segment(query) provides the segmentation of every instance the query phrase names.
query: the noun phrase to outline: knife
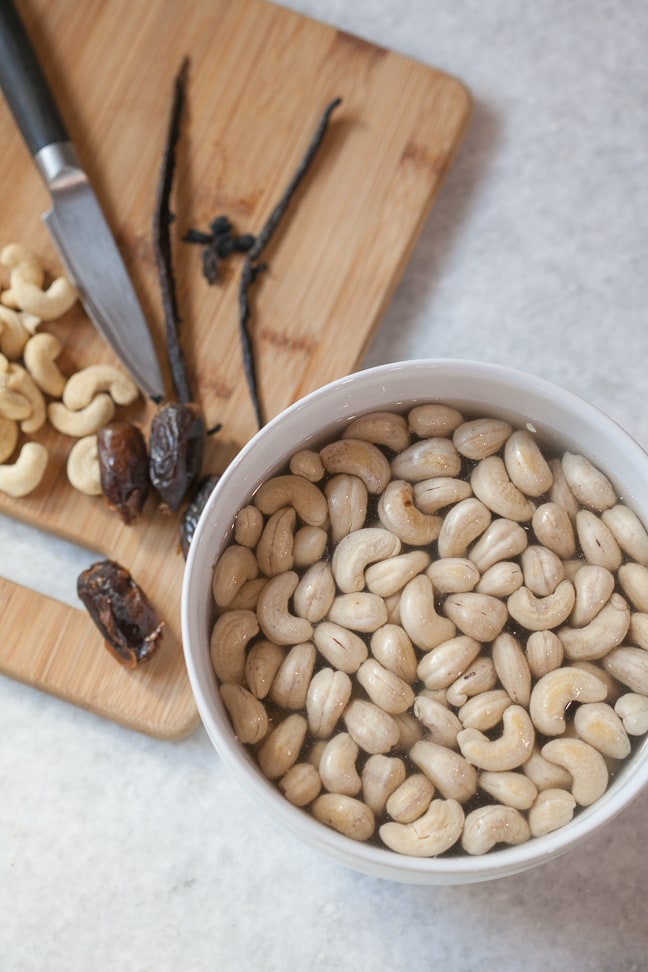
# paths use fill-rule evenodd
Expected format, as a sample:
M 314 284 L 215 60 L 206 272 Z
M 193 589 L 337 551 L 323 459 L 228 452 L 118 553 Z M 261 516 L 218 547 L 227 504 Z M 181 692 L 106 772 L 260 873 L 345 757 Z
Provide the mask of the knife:
M 157 356 L 146 320 L 116 243 L 87 176 L 81 167 L 73 145 L 24 26 L 12 0 L 0 0 L 0 87 L 30 152 L 50 192 L 53 208 L 42 217 L 56 245 L 67 273 L 76 287 L 85 310 L 99 332 L 121 360 L 143 392 L 157 403 L 164 398 L 164 384 Z

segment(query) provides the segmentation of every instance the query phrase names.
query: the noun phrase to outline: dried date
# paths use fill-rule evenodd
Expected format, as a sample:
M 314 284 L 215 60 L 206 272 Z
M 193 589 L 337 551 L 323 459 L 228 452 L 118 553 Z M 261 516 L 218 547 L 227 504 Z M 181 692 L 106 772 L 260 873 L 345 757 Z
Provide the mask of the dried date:
M 129 524 L 139 518 L 142 512 L 150 487 L 148 454 L 144 437 L 137 427 L 127 422 L 112 422 L 98 432 L 97 443 L 101 485 L 108 506 L 117 511 L 124 523 Z

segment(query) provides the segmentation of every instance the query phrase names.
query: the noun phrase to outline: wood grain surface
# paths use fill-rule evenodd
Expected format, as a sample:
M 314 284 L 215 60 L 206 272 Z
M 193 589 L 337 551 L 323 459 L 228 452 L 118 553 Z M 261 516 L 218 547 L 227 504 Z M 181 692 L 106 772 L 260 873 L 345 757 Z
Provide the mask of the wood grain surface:
M 20 0 L 19 7 L 62 110 L 79 155 L 96 188 L 136 286 L 163 362 L 169 395 L 171 386 L 164 350 L 164 324 L 152 246 L 152 220 L 174 77 L 185 54 L 192 58 L 173 202 L 175 263 L 184 343 L 195 390 L 209 424 L 222 423 L 222 432 L 210 438 L 203 471 L 220 473 L 255 432 L 254 414 L 243 375 L 238 329 L 237 298 L 241 259 L 231 260 L 222 284 L 209 287 L 201 274 L 199 249 L 180 240 L 189 227 L 205 229 L 216 215 L 227 214 L 239 232 L 258 232 L 302 157 L 323 108 L 334 96 L 342 98 L 315 163 L 266 253 L 270 267 L 255 285 L 253 328 L 261 394 L 267 416 L 273 416 L 305 393 L 356 368 L 397 283 L 467 124 L 470 100 L 460 82 L 424 65 L 261 0 L 56 0 Z M 142 521 L 126 528 L 99 498 L 80 495 L 66 483 L 65 461 L 73 440 L 48 428 L 35 435 L 51 451 L 46 479 L 31 496 L 17 501 L 0 494 L 0 510 L 126 565 L 167 622 L 157 656 L 134 672 L 123 669 L 106 650 L 87 613 L 0 579 L 0 608 L 3 618 L 0 671 L 135 729 L 163 738 L 180 738 L 195 729 L 198 718 L 184 666 L 180 636 L 180 598 L 184 561 L 179 550 L 179 516 L 164 517 L 150 497 Z M 3 189 L 0 246 L 16 240 L 33 248 L 53 275 L 61 267 L 39 215 L 49 207 L 48 195 L 5 106 L 0 99 L 0 178 Z M 65 346 L 59 362 L 66 375 L 91 362 L 116 360 L 78 307 L 45 328 L 57 334 Z M 117 413 L 148 429 L 154 406 L 143 403 Z

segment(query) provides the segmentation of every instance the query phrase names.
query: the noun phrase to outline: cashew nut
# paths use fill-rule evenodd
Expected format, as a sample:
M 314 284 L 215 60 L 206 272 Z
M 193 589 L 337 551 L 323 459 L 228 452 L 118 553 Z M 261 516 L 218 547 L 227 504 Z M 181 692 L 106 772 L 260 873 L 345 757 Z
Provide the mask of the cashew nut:
M 322 479 L 325 471 L 322 463 L 319 454 L 313 450 L 303 449 L 294 454 L 290 459 L 289 466 L 291 474 L 303 476 L 311 482 L 316 483 Z
M 535 740 L 535 732 L 533 724 L 526 710 L 521 706 L 513 704 L 505 709 L 502 716 L 503 732 L 499 738 L 491 740 L 479 730 L 472 728 L 462 729 L 457 738 L 460 750 L 464 757 L 480 769 L 494 771 L 512 770 L 522 765 L 530 756 Z
M 12 363 L 9 368 L 6 388 L 24 397 L 29 404 L 30 412 L 20 423 L 22 431 L 28 434 L 38 431 L 44 424 L 46 420 L 46 409 L 45 400 L 41 391 L 27 371 L 20 364 Z
M 570 822 L 573 817 L 576 802 L 573 796 L 567 789 L 551 788 L 540 791 L 528 814 L 528 821 L 532 836 L 538 837 L 554 831 Z
M 78 294 L 76 289 L 67 277 L 61 276 L 53 280 L 49 287 L 45 290 L 29 279 L 29 275 L 25 270 L 25 264 L 20 263 L 10 273 L 10 287 L 11 299 L 20 309 L 36 316 L 45 321 L 52 321 L 62 316 L 75 304 L 78 298 Z
M 630 735 L 639 736 L 648 732 L 648 697 L 638 693 L 629 692 L 620 696 L 615 703 L 614 710 L 621 719 L 626 732 Z
M 77 411 L 88 406 L 98 393 L 108 393 L 116 405 L 131 405 L 137 398 L 139 393 L 135 382 L 124 372 L 119 368 L 106 364 L 95 364 L 86 367 L 76 372 L 67 380 L 62 395 L 63 404 L 69 409 Z
M 563 767 L 546 759 L 541 753 L 540 747 L 536 744 L 530 757 L 522 767 L 523 772 L 534 784 L 540 793 L 551 788 L 570 789 L 572 782 L 571 774 Z
M 56 364 L 56 360 L 62 349 L 62 344 L 55 335 L 47 332 L 40 332 L 29 338 L 24 347 L 23 356 L 25 367 L 40 390 L 56 398 L 60 397 L 66 384 L 66 379 Z
M 262 484 L 254 495 L 253 500 L 254 505 L 265 515 L 272 515 L 283 507 L 293 507 L 301 520 L 308 525 L 320 527 L 326 522 L 328 515 L 328 508 L 325 497 L 317 486 L 302 476 L 287 474 L 273 477 Z
M 259 633 L 259 626 L 256 615 L 252 611 L 240 609 L 229 611 L 218 618 L 213 626 L 210 638 L 210 652 L 213 668 L 218 679 L 222 682 L 242 683 L 244 679 L 246 645 Z
M 374 754 L 368 758 L 361 775 L 362 783 L 362 793 L 364 801 L 376 815 L 383 814 L 387 801 L 395 790 L 405 781 L 407 771 L 404 761 L 398 757 L 389 757 L 382 754 Z
M 286 571 L 292 570 L 294 562 L 293 553 L 294 535 L 296 524 L 296 511 L 291 507 L 287 507 L 278 510 L 268 518 L 256 548 L 256 560 L 262 572 L 270 578 Z
M 327 501 L 330 521 L 331 540 L 335 545 L 348 534 L 363 527 L 367 513 L 368 490 L 364 483 L 359 477 L 345 474 L 339 474 L 328 481 L 325 486 L 325 493 Z
M 401 823 L 391 820 L 379 827 L 379 834 L 386 846 L 397 853 L 415 857 L 426 858 L 435 857 L 445 852 L 459 840 L 464 823 L 464 812 L 459 802 L 453 799 L 436 799 L 431 802 L 426 812 L 410 823 Z
M 418 676 L 428 689 L 446 688 L 456 680 L 479 654 L 481 647 L 480 643 L 471 637 L 462 635 L 456 637 L 452 637 L 426 653 L 420 660 L 417 667 Z
M 420 438 L 428 438 L 438 436 L 451 436 L 454 431 L 463 421 L 463 416 L 456 408 L 440 403 L 427 403 L 412 407 L 407 416 L 410 429 Z
M 504 449 L 504 461 L 508 475 L 514 485 L 524 494 L 533 498 L 541 496 L 549 490 L 554 479 L 549 466 L 542 453 L 534 436 L 527 429 L 519 429 L 514 431 L 506 441 Z
M 12 497 L 17 498 L 25 496 L 34 491 L 43 479 L 48 461 L 48 452 L 44 445 L 36 442 L 28 442 L 23 445 L 18 457 L 13 464 L 6 464 L 0 465 L 0 491 Z
M 69 410 L 63 403 L 58 401 L 50 402 L 47 408 L 47 413 L 50 423 L 61 433 L 78 438 L 98 432 L 105 425 L 111 421 L 115 413 L 115 405 L 109 394 L 99 393 L 88 406 L 78 411 Z
M 431 438 L 417 441 L 399 454 L 392 460 L 391 469 L 392 478 L 406 480 L 412 483 L 437 477 L 455 477 L 461 472 L 461 458 L 453 444 L 450 440 L 443 438 Z
M 547 502 L 538 507 L 535 511 L 532 518 L 532 526 L 537 539 L 541 544 L 554 552 L 563 560 L 573 557 L 576 551 L 576 540 L 572 522 L 566 510 L 554 502 Z
M 288 608 L 288 603 L 292 597 L 299 581 L 299 575 L 292 570 L 271 578 L 260 593 L 257 605 L 257 616 L 259 624 L 266 638 L 280 645 L 294 645 L 312 640 L 313 626 L 308 620 L 291 614 Z
M 338 595 L 332 602 L 327 615 L 328 620 L 354 631 L 370 633 L 387 623 L 387 610 L 384 600 L 377 595 L 364 591 Z
M 304 807 L 313 801 L 319 794 L 321 790 L 321 781 L 317 769 L 309 763 L 295 763 L 279 781 L 278 786 L 288 800 L 295 806 Z
M 423 693 L 416 697 L 414 704 L 414 714 L 428 731 L 428 738 L 432 741 L 452 749 L 457 749 L 457 734 L 463 727 L 459 719 L 451 709 L 432 698 L 427 697 Z
M 505 709 L 512 704 L 512 700 L 506 691 L 502 689 L 495 689 L 482 692 L 468 699 L 459 709 L 458 716 L 464 728 L 473 728 L 483 731 L 491 729 L 501 721 Z
M 558 585 L 565 577 L 564 565 L 561 559 L 552 551 L 548 548 L 540 545 L 533 544 L 528 546 L 521 554 L 521 563 L 525 586 L 536 596 L 546 596 L 553 593 Z
M 212 578 L 212 594 L 217 607 L 223 608 L 228 606 L 246 581 L 256 578 L 259 572 L 256 558 L 250 549 L 237 544 L 233 544 L 226 548 L 214 567 Z
M 611 531 L 622 550 L 638 563 L 644 565 L 648 564 L 648 533 L 635 513 L 629 507 L 622 504 L 618 504 L 602 512 L 601 518 L 605 524 Z
M 313 623 L 320 621 L 325 617 L 334 600 L 335 594 L 335 583 L 329 564 L 323 561 L 318 561 L 308 568 L 301 578 L 294 592 L 293 599 L 295 613 Z
M 538 732 L 548 736 L 558 736 L 566 731 L 565 711 L 570 702 L 599 702 L 606 698 L 607 689 L 601 680 L 589 672 L 572 666 L 555 669 L 542 676 L 534 686 L 531 693 L 529 710 L 531 718 Z
M 407 583 L 403 589 L 400 601 L 400 617 L 402 626 L 414 644 L 424 651 L 429 651 L 455 636 L 456 631 L 454 623 L 449 619 L 437 614 L 434 601 L 434 593 L 432 582 L 425 574 L 417 576 Z
M 398 726 L 393 717 L 374 703 L 360 698 L 355 698 L 350 701 L 343 714 L 343 720 L 350 735 L 365 752 L 371 754 L 387 753 L 397 745 L 400 737 Z
M 609 776 L 605 760 L 599 752 L 586 742 L 575 738 L 558 738 L 548 741 L 542 748 L 541 752 L 544 758 L 561 766 L 569 772 L 572 778 L 571 794 L 580 806 L 588 806 L 595 802 L 607 789 Z
M 0 305 L 0 350 L 8 359 L 15 360 L 21 356 L 29 339 L 30 333 L 25 324 L 20 313 L 3 305 Z
M 635 563 L 621 564 L 617 572 L 617 577 L 624 593 L 636 610 L 648 613 L 648 567 Z
M 477 789 L 477 773 L 475 767 L 463 755 L 429 740 L 425 739 L 415 742 L 410 752 L 410 759 L 431 781 L 437 790 L 447 799 L 453 799 L 462 803 L 474 796 Z
M 311 806 L 313 816 L 320 822 L 350 838 L 360 841 L 366 841 L 373 835 L 375 828 L 375 817 L 369 807 L 359 799 L 343 794 L 326 793 L 317 797 Z
M 439 557 L 444 558 L 464 557 L 468 548 L 472 542 L 484 532 L 491 522 L 491 512 L 480 500 L 470 497 L 455 504 L 447 513 L 443 519 L 438 536 L 438 551 Z
M 579 706 L 574 715 L 574 727 L 579 737 L 591 745 L 605 756 L 614 759 L 623 759 L 630 754 L 631 746 L 630 741 L 621 719 L 612 706 L 605 702 L 586 703 Z
M 237 683 L 223 683 L 220 687 L 220 693 L 224 704 L 231 718 L 235 733 L 241 742 L 245 744 L 254 744 L 260 741 L 267 733 L 269 724 L 267 712 L 263 705 L 248 689 Z
M 528 810 L 534 803 L 538 795 L 538 791 L 534 783 L 522 773 L 517 771 L 483 771 L 479 774 L 478 781 L 479 788 L 502 804 L 512 807 L 518 810 Z
M 19 433 L 18 423 L 13 419 L 0 415 L 0 463 L 4 463 L 13 453 L 18 441 Z
M 524 580 L 521 567 L 517 563 L 508 561 L 500 561 L 490 567 L 483 573 L 478 582 L 475 589 L 477 593 L 488 594 L 495 597 L 503 598 L 507 597 L 522 586 Z
M 628 646 L 620 646 L 613 649 L 604 656 L 601 662 L 605 670 L 634 692 L 648 696 L 648 653 L 645 649 Z
M 399 625 L 388 623 L 372 634 L 370 646 L 372 655 L 383 667 L 392 672 L 408 684 L 412 684 L 416 680 L 417 670 L 417 657 L 409 637 L 403 628 Z
M 329 474 L 345 474 L 355 476 L 361 479 L 370 494 L 380 494 L 391 478 L 389 462 L 382 451 L 372 443 L 359 439 L 345 438 L 329 444 L 320 451 L 320 457 L 325 468 Z
M 95 433 L 78 439 L 73 445 L 69 452 L 66 467 L 67 477 L 72 486 L 79 491 L 87 495 L 101 495 L 102 489 L 98 452 L 97 437 Z
M 511 561 L 524 550 L 528 543 L 528 535 L 524 528 L 518 523 L 504 517 L 495 519 L 470 550 L 468 555 L 479 571 L 483 572 L 499 561 Z
M 309 567 L 313 565 L 323 557 L 328 543 L 328 534 L 324 528 L 306 525 L 301 527 L 295 532 L 293 542 L 293 556 L 294 566 L 298 568 Z
M 465 704 L 469 697 L 492 690 L 497 683 L 497 675 L 492 658 L 486 657 L 479 657 L 446 689 L 446 699 L 449 704 L 456 707 L 460 707 Z
M 565 579 L 558 585 L 553 594 L 542 597 L 537 597 L 524 585 L 508 597 L 507 603 L 508 611 L 511 617 L 530 631 L 535 631 L 552 629 L 567 619 L 574 605 L 575 599 L 574 587 L 571 581 Z
M 492 656 L 497 676 L 513 702 L 528 707 L 531 690 L 531 674 L 525 653 L 517 639 L 508 633 L 501 633 L 495 640 L 492 647 Z
M 576 530 L 579 542 L 585 558 L 588 563 L 604 567 L 611 571 L 615 571 L 621 564 L 623 557 L 622 552 L 611 530 L 596 513 L 583 509 L 576 514 Z
M 467 481 L 452 477 L 438 477 L 414 483 L 414 500 L 418 509 L 427 514 L 433 514 L 471 496 L 472 492 L 471 486 Z
M 403 416 L 393 412 L 386 411 L 366 414 L 354 420 L 344 429 L 343 438 L 355 438 L 383 446 L 395 452 L 401 452 L 410 444 L 410 438 L 407 420 Z
M 473 470 L 470 481 L 473 492 L 491 511 L 501 517 L 518 522 L 525 522 L 531 520 L 534 511 L 534 507 L 527 497 L 509 479 L 504 462 L 499 456 L 491 455 L 479 462 Z
M 324 658 L 334 667 L 348 674 L 356 672 L 368 655 L 368 651 L 365 641 L 357 634 L 333 622 L 323 621 L 316 626 L 313 635 L 315 645 Z
M 483 855 L 500 843 L 515 845 L 521 844 L 530 838 L 531 834 L 529 826 L 524 816 L 514 807 L 494 804 L 477 808 L 467 815 L 464 824 L 461 845 L 465 852 L 472 855 Z
M 554 458 L 549 460 L 549 464 L 553 477 L 553 481 L 549 496 L 549 501 L 563 509 L 573 523 L 577 514 L 581 507 L 580 503 L 572 491 L 567 481 L 563 468 L 562 462 L 560 458 Z
M 234 528 L 234 541 L 243 546 L 254 548 L 261 536 L 263 529 L 264 521 L 262 513 L 255 506 L 247 505 L 240 510 L 237 515 Z
M 261 770 L 268 779 L 276 780 L 283 776 L 297 761 L 301 752 L 307 730 L 307 722 L 305 717 L 299 713 L 291 713 L 267 736 L 258 752 L 258 759 Z
M 381 495 L 378 505 L 378 516 L 383 525 L 405 543 L 416 546 L 427 546 L 439 537 L 442 521 L 440 516 L 424 514 L 416 507 L 413 497 L 413 486 L 408 481 L 395 479 L 388 483 Z
M 490 642 L 499 634 L 508 619 L 506 607 L 503 601 L 490 595 L 473 592 L 462 592 L 448 595 L 445 599 L 443 606 L 443 611 L 462 633 L 482 642 Z
M 531 632 L 526 643 L 526 657 L 533 678 L 538 679 L 561 666 L 564 658 L 564 651 L 561 640 L 555 632 L 547 630 Z
M 595 617 L 609 600 L 613 592 L 615 584 L 614 575 L 605 568 L 590 564 L 585 564 L 576 571 L 573 580 L 576 596 L 574 608 L 569 619 L 572 627 L 584 627 Z
M 478 583 L 480 577 L 479 572 L 473 562 L 466 558 L 453 558 L 449 557 L 434 560 L 425 572 L 432 582 L 435 592 L 440 595 L 451 593 L 460 593 L 473 590 Z
M 480 461 L 498 452 L 504 444 L 513 430 L 511 426 L 503 420 L 488 418 L 481 418 L 463 423 L 454 431 L 453 442 L 459 453 L 469 459 Z
M 582 505 L 599 512 L 615 505 L 617 500 L 614 488 L 606 476 L 585 457 L 581 455 L 566 452 L 562 458 L 562 468 L 569 487 L 576 498 Z
M 401 541 L 391 531 L 375 527 L 370 527 L 357 530 L 341 539 L 334 552 L 331 565 L 333 574 L 340 590 L 345 593 L 360 591 L 365 587 L 365 569 L 368 564 L 397 555 L 401 548 Z
M 285 709 L 297 710 L 303 709 L 306 703 L 308 689 L 316 660 L 316 651 L 314 646 L 310 641 L 293 646 L 283 659 L 277 671 L 271 687 L 270 697 L 273 702 Z
M 327 791 L 356 797 L 361 790 L 362 786 L 361 778 L 357 771 L 356 764 L 359 752 L 359 747 L 348 733 L 341 732 L 329 740 L 323 750 L 318 767 L 321 781 Z
M 342 671 L 329 668 L 321 668 L 313 677 L 308 688 L 306 703 L 309 730 L 317 738 L 326 739 L 331 736 L 350 698 L 352 690 L 352 684 L 348 674 Z
M 610 598 L 605 607 L 586 625 L 580 628 L 564 627 L 560 628 L 557 633 L 563 645 L 565 655 L 572 660 L 595 660 L 601 658 L 623 641 L 630 624 L 630 610 L 624 598 L 615 592 Z
M 362 685 L 371 701 L 390 714 L 399 714 L 409 709 L 414 702 L 415 697 L 414 692 L 408 683 L 392 672 L 382 666 L 376 659 L 369 658 L 359 666 L 357 674 L 358 682 Z
M 257 699 L 264 699 L 269 694 L 274 678 L 285 656 L 283 648 L 265 639 L 261 639 L 254 642 L 247 653 L 244 664 L 245 683 Z
M 407 553 L 384 559 L 368 567 L 365 571 L 365 582 L 369 591 L 385 598 L 401 590 L 407 582 L 427 568 L 430 563 L 430 555 L 424 550 L 412 550 Z
M 385 808 L 389 816 L 398 823 L 410 823 L 423 815 L 429 807 L 435 792 L 434 785 L 424 773 L 412 773 L 395 789 L 388 799 Z

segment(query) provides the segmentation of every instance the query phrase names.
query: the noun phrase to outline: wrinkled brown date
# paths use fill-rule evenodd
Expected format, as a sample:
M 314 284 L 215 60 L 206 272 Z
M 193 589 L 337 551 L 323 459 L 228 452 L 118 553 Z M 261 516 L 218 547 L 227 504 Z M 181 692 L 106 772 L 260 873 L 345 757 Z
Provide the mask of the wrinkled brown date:
M 147 449 L 144 437 L 138 428 L 127 422 L 113 422 L 101 429 L 97 436 L 98 453 L 102 491 L 110 508 L 117 511 L 124 523 L 129 524 L 140 517 L 150 486 Z
M 110 559 L 93 564 L 79 575 L 77 582 L 77 593 L 105 640 L 106 646 L 122 665 L 128 668 L 134 668 L 151 658 L 157 649 L 164 625 L 144 593 L 125 567 Z
M 162 512 L 174 512 L 179 508 L 183 500 L 199 477 L 201 471 L 206 431 L 204 419 L 200 408 L 194 403 L 167 403 L 161 406 L 154 416 L 151 425 L 149 445 L 149 472 L 151 483 L 163 499 Z

